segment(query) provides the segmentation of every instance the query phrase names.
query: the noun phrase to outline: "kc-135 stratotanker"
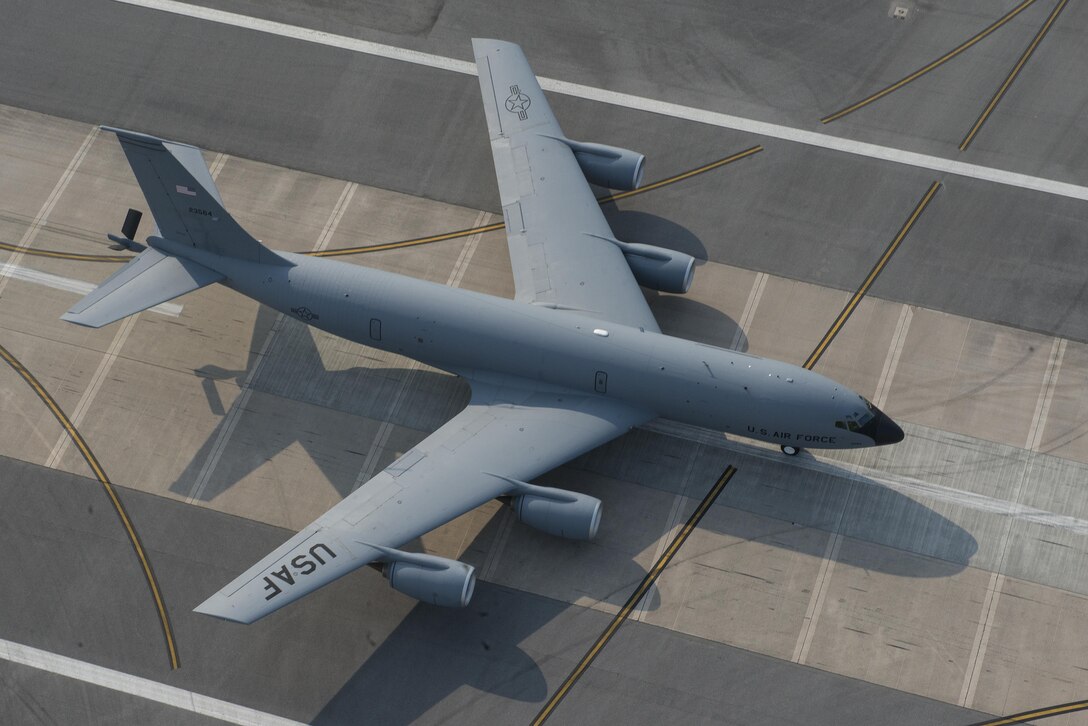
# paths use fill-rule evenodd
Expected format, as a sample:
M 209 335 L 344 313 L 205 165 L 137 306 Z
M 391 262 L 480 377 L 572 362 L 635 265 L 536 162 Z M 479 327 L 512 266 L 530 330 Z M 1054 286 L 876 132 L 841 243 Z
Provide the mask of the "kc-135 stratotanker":
M 114 128 L 158 228 L 143 244 L 134 240 L 140 215 L 131 212 L 115 244 L 140 253 L 62 317 L 72 322 L 97 328 L 212 283 L 220 283 L 296 319 L 352 341 L 402 355 L 465 378 L 472 396 L 463 411 L 197 608 L 200 612 L 248 624 L 364 564 L 379 567 L 395 589 L 434 605 L 465 606 L 476 583 L 474 568 L 455 560 L 399 549 L 412 539 L 496 497 L 510 503 L 520 521 L 557 536 L 586 540 L 597 534 L 602 502 L 585 494 L 530 483 L 534 478 L 644 423 L 660 417 L 780 445 L 787 454 L 804 447 L 845 449 L 895 443 L 903 439 L 902 429 L 861 395 L 819 374 L 800 367 L 661 334 L 639 286 L 676 294 L 689 290 L 696 260 L 682 252 L 615 239 L 588 184 L 631 190 L 641 184 L 644 156 L 624 149 L 568 139 L 561 130 L 520 48 L 508 42 L 473 40 L 515 281 L 516 298 L 509 300 L 331 260 L 271 250 L 245 232 L 228 213 L 198 148 Z

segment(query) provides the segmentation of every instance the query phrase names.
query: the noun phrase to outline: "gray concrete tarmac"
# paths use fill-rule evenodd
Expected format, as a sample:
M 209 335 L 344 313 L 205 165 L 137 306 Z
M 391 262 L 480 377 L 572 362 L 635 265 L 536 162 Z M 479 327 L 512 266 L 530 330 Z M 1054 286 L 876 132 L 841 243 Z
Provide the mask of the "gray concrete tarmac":
M 181 669 L 170 672 L 160 643 L 162 637 L 133 554 L 97 481 L 7 458 L 0 458 L 0 546 L 7 554 L 7 596 L 0 599 L 0 637 L 281 716 L 323 724 L 371 723 L 528 722 L 606 625 L 609 614 L 482 582 L 469 609 L 449 610 L 420 605 L 391 591 L 373 570 L 358 572 L 249 627 L 192 614 L 191 607 L 228 577 L 289 536 L 288 531 L 121 487 L 120 491 L 152 559 L 181 647 Z M 983 717 L 977 712 L 646 624 L 629 621 L 556 713 L 553 723 L 618 722 L 648 725 L 672 720 L 680 713 L 692 723 L 771 725 L 811 723 L 968 723 Z M 0 664 L 5 689 L 0 704 L 7 722 L 206 723 L 201 717 L 22 666 Z
M 211 149 L 478 209 L 497 211 L 498 199 L 475 78 L 101 0 L 42 4 L 6 0 L 8 22 L 0 30 L 0 102 L 74 119 L 125 126 L 195 143 Z M 763 8 L 741 4 L 719 22 L 707 6 L 656 20 L 651 5 L 639 22 L 661 31 L 651 44 L 616 31 L 603 61 L 598 43 L 582 42 L 600 18 L 584 18 L 581 34 L 562 39 L 562 11 L 450 4 L 431 22 L 426 12 L 361 14 L 349 25 L 304 4 L 270 5 L 264 14 L 278 19 L 323 18 L 340 32 L 390 42 L 409 36 L 405 46 L 468 59 L 470 35 L 499 35 L 524 42 L 535 69 L 542 74 L 813 128 L 795 110 L 806 97 L 812 119 L 830 110 L 832 77 L 844 103 L 947 49 L 985 25 L 996 10 L 982 2 L 921 13 L 899 26 L 873 4 L 846 3 L 783 17 L 753 19 Z M 648 155 L 650 179 L 678 172 L 760 142 L 768 149 L 755 157 L 672 188 L 620 204 L 609 213 L 621 237 L 678 247 L 709 259 L 844 290 L 856 288 L 936 173 L 567 97 L 552 96 L 554 109 L 570 135 L 636 148 Z M 1088 220 L 1088 205 L 1077 201 L 948 175 L 945 186 L 871 293 L 883 298 L 1083 341 L 1088 339 L 1088 255 L 1078 241 Z M 1048 10 L 1034 5 L 977 49 L 837 126 L 819 127 L 836 134 L 1077 182 L 1088 181 L 1077 83 L 1058 91 L 1038 76 L 1076 56 L 1084 9 L 1069 8 L 977 144 L 962 158 L 954 147 L 1001 77 L 997 56 L 1014 58 Z M 695 26 L 730 51 L 728 59 L 675 50 Z M 1046 114 L 1021 107 L 1052 109 L 1033 95 L 1045 91 L 1059 106 Z M 669 62 L 631 58 L 656 47 Z M 789 55 L 757 52 L 762 46 L 790 48 Z M 899 108 L 926 109 L 926 124 Z M 976 65 L 983 91 L 962 93 L 975 84 Z M 227 7 L 253 12 L 254 4 L 238 2 Z M 869 69 L 851 80 L 846 67 Z M 883 129 L 870 126 L 892 109 Z

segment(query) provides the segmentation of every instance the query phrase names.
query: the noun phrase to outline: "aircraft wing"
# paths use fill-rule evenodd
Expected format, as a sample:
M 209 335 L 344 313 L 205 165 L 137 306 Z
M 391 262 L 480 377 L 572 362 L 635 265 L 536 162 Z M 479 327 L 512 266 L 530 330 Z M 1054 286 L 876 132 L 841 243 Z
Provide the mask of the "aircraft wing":
M 565 137 L 519 45 L 495 40 L 473 39 L 473 44 L 507 233 L 517 300 L 578 310 L 595 317 L 659 333 L 659 329 L 620 249 L 608 240 L 614 237 L 570 147 L 561 139 Z
M 599 397 L 557 390 L 548 393 L 532 390 L 526 381 L 473 382 L 473 395 L 467 408 L 296 535 L 195 609 L 199 612 L 248 624 L 357 568 L 383 558 L 382 548 L 396 548 L 484 503 L 516 489 L 509 479 L 526 482 L 652 418 L 651 414 Z

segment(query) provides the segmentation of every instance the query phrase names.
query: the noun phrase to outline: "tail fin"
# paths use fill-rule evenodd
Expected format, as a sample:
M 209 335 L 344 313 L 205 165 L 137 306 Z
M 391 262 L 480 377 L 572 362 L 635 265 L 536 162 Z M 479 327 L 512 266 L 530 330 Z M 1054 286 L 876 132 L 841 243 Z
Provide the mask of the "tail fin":
M 102 127 L 107 131 L 116 133 L 157 225 L 161 237 L 219 255 L 265 264 L 286 264 L 283 260 L 246 232 L 225 209 L 218 190 L 198 148 L 116 128 Z
M 161 237 L 183 247 L 189 246 L 215 255 L 266 264 L 285 265 L 289 263 L 248 234 L 225 210 L 218 191 L 198 148 L 124 130 L 102 127 L 116 133 L 153 215 Z M 146 248 L 130 239 L 110 237 L 132 249 L 143 249 L 140 254 L 62 316 L 63 320 L 91 327 L 99 327 L 225 278 L 222 273 L 192 260 L 170 254 L 154 247 Z M 126 238 L 135 234 L 135 223 L 131 232 L 125 232 Z

